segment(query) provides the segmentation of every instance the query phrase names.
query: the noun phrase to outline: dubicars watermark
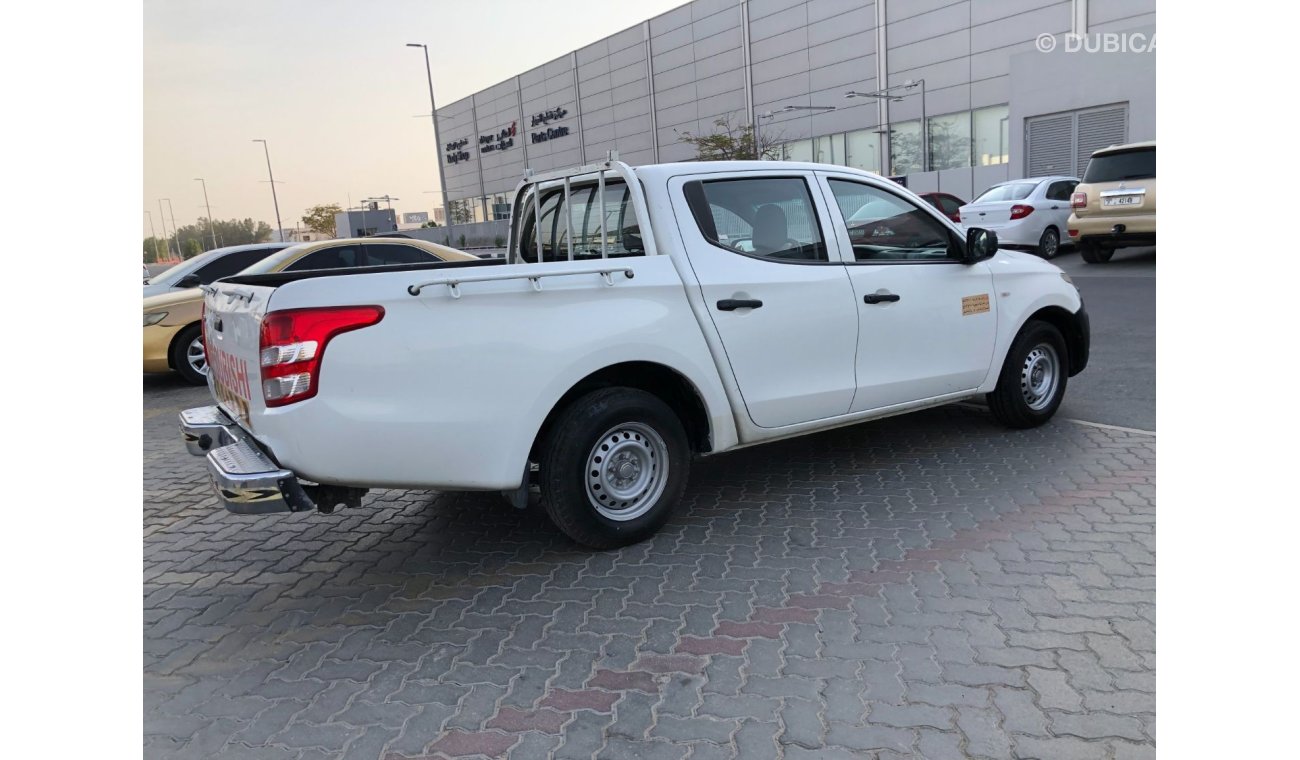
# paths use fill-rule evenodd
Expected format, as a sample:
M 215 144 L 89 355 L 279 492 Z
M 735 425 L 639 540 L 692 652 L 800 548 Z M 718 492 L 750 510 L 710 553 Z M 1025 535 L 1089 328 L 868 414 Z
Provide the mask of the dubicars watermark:
M 1054 34 L 1042 33 L 1036 37 L 1035 45 L 1039 52 L 1050 53 L 1058 49 L 1068 53 L 1154 53 L 1156 49 L 1156 33 L 1149 34 L 1138 32 L 1129 33 L 1107 32 L 1082 35 L 1071 33 L 1062 34 L 1060 41 Z

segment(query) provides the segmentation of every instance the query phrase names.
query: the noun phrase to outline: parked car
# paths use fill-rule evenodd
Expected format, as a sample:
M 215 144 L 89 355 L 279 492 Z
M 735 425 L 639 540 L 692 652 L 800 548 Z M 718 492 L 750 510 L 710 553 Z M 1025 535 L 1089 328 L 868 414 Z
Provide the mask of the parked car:
M 953 194 L 939 192 L 920 193 L 920 197 L 939 209 L 943 214 L 954 222 L 961 223 L 959 209 L 967 203 Z
M 1156 146 L 1154 142 L 1143 142 L 1105 148 L 1092 154 L 1081 183 L 1074 190 L 1071 202 L 1072 212 L 1068 224 L 1068 235 L 1077 243 L 1083 259 L 1089 263 L 1104 263 L 1110 260 L 1116 249 L 1131 246 L 1154 245 L 1156 241 Z
M 143 302 L 143 372 L 160 372 L 175 371 L 192 384 L 203 384 L 207 381 L 208 361 L 200 323 L 204 294 L 199 288 L 187 288 L 145 298 Z M 311 270 L 402 265 L 432 262 L 478 260 L 475 256 L 443 246 L 418 240 L 378 242 L 374 240 L 341 239 L 276 247 L 272 256 L 264 256 L 244 271 L 250 273 L 298 272 Z
M 1014 429 L 1041 425 L 1055 414 L 1068 383 L 1089 361 L 1089 322 L 1077 290 L 1059 268 L 1032 255 L 998 250 L 996 233 L 958 227 L 915 194 L 873 173 L 844 167 L 790 162 L 690 162 L 636 167 L 610 162 L 528 178 L 516 188 L 506 260 L 455 261 L 376 271 L 346 270 L 233 276 L 206 290 L 206 324 L 215 405 L 184 410 L 179 420 L 189 452 L 206 457 L 220 503 L 234 513 L 295 512 L 359 504 L 366 487 L 501 491 L 516 507 L 528 504 L 530 482 L 540 489 L 541 506 L 559 529 L 580 544 L 603 549 L 642 540 L 662 526 L 686 485 L 692 458 L 985 395 L 994 417 Z M 851 238 L 848 220 L 870 206 L 865 234 Z
M 293 245 L 292 243 L 260 243 L 248 245 L 232 246 L 210 250 L 178 264 L 151 278 L 147 276 L 143 293 L 145 297 L 202 286 L 241 271 L 270 255 Z
M 1035 251 L 1042 258 L 1050 259 L 1057 255 L 1064 238 L 1070 213 L 1070 197 L 1079 179 L 1060 175 L 1013 180 L 993 185 L 969 204 L 960 208 L 960 220 L 963 225 L 990 229 L 997 233 L 1000 247 Z

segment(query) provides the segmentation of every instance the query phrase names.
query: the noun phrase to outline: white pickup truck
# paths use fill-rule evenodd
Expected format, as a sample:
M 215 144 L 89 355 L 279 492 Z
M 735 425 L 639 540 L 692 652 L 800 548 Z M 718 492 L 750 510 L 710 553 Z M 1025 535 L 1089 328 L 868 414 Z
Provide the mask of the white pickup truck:
M 1056 413 L 1068 381 L 1089 361 L 1090 325 L 1078 292 L 1062 270 L 1031 255 L 998 250 L 995 234 L 975 228 L 965 233 L 910 191 L 880 176 L 844 167 L 791 162 L 707 162 L 632 167 L 611 161 L 523 180 L 516 191 L 506 259 L 234 276 L 207 287 L 204 321 L 214 405 L 183 411 L 180 425 L 190 453 L 204 455 L 225 508 L 241 514 L 357 506 L 367 487 L 501 491 L 517 506 L 526 506 L 532 484 L 552 522 L 578 543 L 603 549 L 642 540 L 660 527 L 683 492 L 693 458 L 984 395 L 995 419 L 1014 428 L 1040 425 Z

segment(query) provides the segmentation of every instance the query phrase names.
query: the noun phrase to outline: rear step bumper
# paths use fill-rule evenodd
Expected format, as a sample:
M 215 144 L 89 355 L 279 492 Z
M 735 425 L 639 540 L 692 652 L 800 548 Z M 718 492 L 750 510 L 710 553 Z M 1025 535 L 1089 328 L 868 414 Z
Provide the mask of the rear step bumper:
M 180 414 L 180 426 L 189 454 L 206 457 L 207 465 L 219 499 L 228 511 L 238 514 L 259 514 L 307 511 L 317 508 L 292 471 L 282 468 L 245 432 L 216 405 L 183 410 Z

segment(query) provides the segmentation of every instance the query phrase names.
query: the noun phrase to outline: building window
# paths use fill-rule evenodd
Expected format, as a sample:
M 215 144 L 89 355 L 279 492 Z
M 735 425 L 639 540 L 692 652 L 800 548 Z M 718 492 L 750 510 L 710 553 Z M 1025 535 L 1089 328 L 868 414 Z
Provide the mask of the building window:
M 784 160 L 792 161 L 811 162 L 813 159 L 813 141 L 808 139 L 784 143 L 782 146 Z
M 889 168 L 889 175 L 894 176 L 904 175 L 921 171 L 922 166 L 921 157 L 921 125 L 919 120 L 894 123 L 890 135 L 890 146 L 891 164 Z
M 845 137 L 845 156 L 842 162 L 845 166 L 879 173 L 880 168 L 879 157 L 880 134 L 873 129 L 866 129 L 847 133 Z
M 1004 105 L 974 110 L 972 114 L 973 129 L 974 165 L 987 165 L 1004 164 L 1009 162 L 1009 107 Z
M 928 134 L 930 155 L 929 170 L 937 170 L 971 167 L 971 112 L 958 113 L 928 118 Z

